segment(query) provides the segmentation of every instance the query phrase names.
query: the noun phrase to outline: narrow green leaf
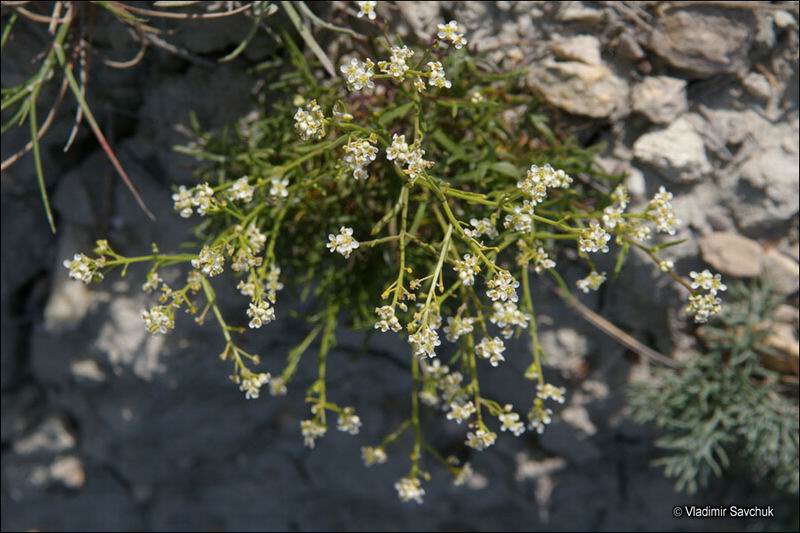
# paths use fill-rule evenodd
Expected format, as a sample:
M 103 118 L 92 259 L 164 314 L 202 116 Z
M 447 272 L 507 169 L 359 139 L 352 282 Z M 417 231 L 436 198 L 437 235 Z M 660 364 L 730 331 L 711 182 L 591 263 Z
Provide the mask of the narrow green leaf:
M 378 122 L 381 126 L 386 126 L 399 119 L 404 117 L 413 107 L 416 104 L 412 101 L 402 105 L 392 108 L 384 113 L 379 117 Z

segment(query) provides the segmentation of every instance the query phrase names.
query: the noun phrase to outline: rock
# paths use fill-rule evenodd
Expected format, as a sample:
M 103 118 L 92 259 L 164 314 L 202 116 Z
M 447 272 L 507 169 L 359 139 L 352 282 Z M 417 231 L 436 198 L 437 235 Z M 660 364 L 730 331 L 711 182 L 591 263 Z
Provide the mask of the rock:
M 756 277 L 762 272 L 762 262 L 763 250 L 757 242 L 733 232 L 714 232 L 699 238 L 699 245 L 702 259 L 716 271 L 724 275 L 742 278 L 751 278 Z
M 58 453 L 74 447 L 76 443 L 75 437 L 67 427 L 66 422 L 60 417 L 52 416 L 40 424 L 31 434 L 16 441 L 13 446 L 15 453 L 22 455 L 29 455 L 41 453 Z
M 585 6 L 582 2 L 576 1 L 571 2 L 565 2 L 557 16 L 557 20 L 564 22 L 576 22 L 588 24 L 596 24 L 602 21 L 604 15 L 603 11 L 593 8 Z
M 672 122 L 675 118 L 684 113 L 688 107 L 686 95 L 686 81 L 666 76 L 646 77 L 642 82 L 634 86 L 632 92 L 632 100 L 633 110 L 642 114 L 654 123 L 665 124 Z
M 699 181 L 711 172 L 712 168 L 707 158 L 703 141 L 699 134 L 689 121 L 682 116 L 668 127 L 642 135 L 634 142 L 634 154 L 637 159 L 651 166 L 666 179 L 675 183 L 690 183 Z
M 549 60 L 543 62 L 539 67 L 532 69 L 528 77 L 528 84 L 550 104 L 573 114 L 599 118 L 625 114 L 628 98 L 628 87 L 624 80 L 612 73 L 607 67 L 600 65 L 589 65 L 578 62 L 558 62 Z
M 796 149 L 788 151 L 783 146 L 769 146 L 756 151 L 741 167 L 739 181 L 736 188 L 736 198 L 733 213 L 742 229 L 751 232 L 779 224 L 784 225 L 797 213 L 800 206 L 797 193 L 800 180 L 800 161 Z M 795 136 L 793 143 L 799 142 Z
M 756 25 L 755 17 L 749 10 L 739 10 L 703 5 L 698 5 L 667 10 L 657 19 L 658 24 L 650 37 L 649 47 L 657 54 L 674 66 L 700 76 L 711 76 L 717 74 L 743 71 L 748 65 L 748 55 L 754 36 Z
M 628 32 L 625 32 L 620 35 L 617 46 L 617 52 L 622 57 L 631 60 L 640 60 L 645 57 L 645 53 L 633 35 Z
M 772 88 L 767 78 L 761 74 L 753 72 L 750 72 L 744 79 L 742 83 L 748 93 L 762 101 L 768 101 L 772 96 Z
M 796 327 L 800 324 L 800 310 L 797 308 L 787 304 L 781 304 L 775 311 L 773 315 L 773 320 L 780 322 L 793 325 Z
M 767 367 L 777 372 L 793 374 L 797 375 L 800 370 L 800 347 L 798 347 L 797 329 L 789 324 L 781 323 L 777 323 L 772 325 L 769 335 L 764 339 L 763 344 L 767 348 L 762 355 L 762 359 Z
M 580 35 L 570 38 L 558 40 L 553 44 L 553 51 L 557 58 L 567 61 L 578 61 L 590 65 L 599 65 L 602 63 L 600 47 L 600 42 L 596 37 L 589 35 Z
M 786 11 L 778 11 L 773 14 L 773 21 L 776 27 L 780 29 L 783 29 L 795 26 L 796 25 L 796 21 L 794 17 L 790 12 Z
M 772 289 L 779 294 L 784 295 L 789 295 L 797 292 L 800 285 L 800 264 L 792 258 L 785 255 L 776 249 L 771 249 L 766 252 L 763 257 L 764 265 L 764 278 Z
M 51 483 L 58 483 L 69 489 L 80 489 L 85 484 L 86 476 L 85 470 L 82 462 L 75 456 L 58 457 L 49 467 L 49 479 Z
M 100 368 L 96 361 L 92 359 L 81 359 L 70 363 L 70 371 L 77 381 L 98 382 L 102 382 L 106 380 L 106 375 Z

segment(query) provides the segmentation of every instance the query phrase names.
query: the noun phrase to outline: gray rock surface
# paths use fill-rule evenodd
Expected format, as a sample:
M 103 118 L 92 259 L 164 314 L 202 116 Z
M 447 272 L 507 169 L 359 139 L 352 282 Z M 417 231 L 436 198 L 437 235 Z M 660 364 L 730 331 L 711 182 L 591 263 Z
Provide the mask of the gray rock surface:
M 477 454 L 462 449 L 463 430 L 426 411 L 425 431 L 436 445 L 469 458 L 480 475 L 469 487 L 455 488 L 435 465 L 425 506 L 401 506 L 391 485 L 407 470 L 407 450 L 390 450 L 390 464 L 365 470 L 357 449 L 382 437 L 406 416 L 409 401 L 406 345 L 341 330 L 331 360 L 331 395 L 357 408 L 364 421 L 363 433 L 354 438 L 331 431 L 313 452 L 302 448 L 298 423 L 306 415 L 302 392 L 314 379 L 313 363 L 305 360 L 286 398 L 247 402 L 226 377 L 228 368 L 216 357 L 223 344 L 216 329 L 181 318 L 174 335 L 156 340 L 143 334 L 137 312 L 147 303 L 140 293 L 141 271 L 89 289 L 67 281 L 60 261 L 104 235 L 125 253 L 142 253 L 155 240 L 168 250 L 189 238 L 190 224 L 171 213 L 170 185 L 191 182 L 193 162 L 170 149 L 184 140 L 176 130 L 194 109 L 204 127 L 220 127 L 253 109 L 254 80 L 246 68 L 273 52 L 268 38 L 255 41 L 243 58 L 212 70 L 205 66 L 236 46 L 250 25 L 231 18 L 222 27 L 200 22 L 173 37 L 200 60 L 188 61 L 151 49 L 136 70 L 112 71 L 95 62 L 90 101 L 104 102 L 101 125 L 117 133 L 111 140 L 159 222 L 147 222 L 84 127 L 69 155 L 61 152 L 72 118 L 54 126 L 41 149 L 60 232 L 53 237 L 44 219 L 32 165 L 25 159 L 2 176 L 1 322 L 2 530 L 495 530 L 717 530 L 743 527 L 741 523 L 675 520 L 668 514 L 672 505 L 751 497 L 751 487 L 726 482 L 694 497 L 678 494 L 651 462 L 659 456 L 653 433 L 626 418 L 625 387 L 634 379 L 648 379 L 651 368 L 568 309 L 543 283 L 534 287 L 543 345 L 549 357 L 548 378 L 569 388 L 569 398 L 544 436 L 502 437 L 491 453 Z M 663 184 L 675 193 L 675 208 L 685 223 L 676 237 L 690 240 L 668 250 L 682 272 L 703 268 L 699 255 L 729 276 L 754 273 L 753 245 L 725 246 L 716 231 L 733 232 L 768 246 L 759 263 L 763 276 L 788 298 L 780 313 L 796 329 L 798 180 L 797 11 L 754 15 L 749 10 L 708 6 L 659 6 L 588 2 L 403 2 L 384 8 L 403 34 L 429 38 L 439 20 L 454 18 L 466 27 L 470 44 L 506 66 L 531 66 L 530 85 L 550 107 L 572 114 L 557 126 L 607 143 L 609 168 L 624 168 L 634 201 L 640 206 Z M 697 346 L 678 312 L 686 297 L 634 251 L 617 279 L 582 301 L 639 340 L 677 359 L 697 356 Z M 265 355 L 265 369 L 280 370 L 286 353 L 308 330 L 286 312 L 263 334 L 250 339 L 248 347 Z M 485 393 L 524 406 L 534 392 L 517 378 L 530 360 L 523 341 L 510 348 L 507 367 L 487 375 Z M 31 36 L 3 48 L 3 84 L 14 82 L 42 44 Z M 4 133 L 2 155 L 25 142 L 27 131 Z M 103 44 L 120 58 L 137 52 L 108 34 Z M 222 299 L 223 313 L 241 316 L 240 302 Z M 568 283 L 586 274 L 582 268 L 566 267 Z M 655 81 L 663 96 L 660 100 L 643 90 Z M 771 73 L 769 99 L 759 67 Z

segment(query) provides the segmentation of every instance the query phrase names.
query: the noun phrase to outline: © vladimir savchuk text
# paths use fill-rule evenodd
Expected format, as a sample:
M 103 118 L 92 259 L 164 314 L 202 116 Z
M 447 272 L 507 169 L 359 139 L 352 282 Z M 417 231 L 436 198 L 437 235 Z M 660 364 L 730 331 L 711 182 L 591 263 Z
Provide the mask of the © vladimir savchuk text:
M 743 506 L 730 505 L 728 506 L 683 506 L 683 516 L 690 518 L 770 518 L 774 517 L 774 510 L 772 506 Z

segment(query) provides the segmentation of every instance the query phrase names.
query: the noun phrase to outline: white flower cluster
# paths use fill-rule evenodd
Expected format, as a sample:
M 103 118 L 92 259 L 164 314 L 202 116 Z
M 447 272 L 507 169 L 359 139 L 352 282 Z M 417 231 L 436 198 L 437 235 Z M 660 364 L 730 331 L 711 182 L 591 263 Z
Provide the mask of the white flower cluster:
M 400 166 L 403 173 L 407 176 L 412 184 L 428 169 L 433 166 L 433 162 L 424 159 L 425 152 L 421 147 L 419 142 L 409 145 L 406 140 L 404 135 L 393 134 L 392 145 L 386 150 L 387 159 L 393 161 Z
M 533 227 L 533 206 L 530 201 L 525 201 L 522 206 L 514 206 L 511 213 L 507 214 L 504 219 L 504 228 L 523 233 L 527 233 L 531 231 Z
M 383 332 L 386 332 L 390 330 L 394 332 L 399 332 L 402 328 L 398 318 L 396 317 L 394 307 L 387 305 L 388 306 L 376 307 L 375 310 L 379 320 L 375 324 L 374 328 L 379 329 Z
M 193 212 L 194 207 L 201 216 L 205 215 L 210 211 L 224 205 L 214 197 L 214 191 L 208 183 L 201 183 L 191 190 L 182 185 L 179 188 L 177 192 L 172 195 L 175 210 L 184 218 L 190 218 Z M 246 189 L 240 185 L 239 187 L 246 191 Z
M 378 67 L 382 72 L 392 77 L 395 81 L 400 82 L 404 80 L 409 68 L 407 61 L 414 55 L 414 51 L 405 46 L 400 47 L 392 47 L 390 53 L 390 61 L 378 61 Z
M 671 235 L 675 235 L 681 222 L 676 216 L 672 203 L 673 195 L 662 186 L 649 203 L 648 206 L 648 213 L 652 216 L 655 221 L 657 231 Z
M 271 378 L 270 373 L 249 373 L 244 377 L 240 378 L 239 387 L 240 385 L 240 391 L 245 393 L 246 399 L 258 399 L 260 394 L 261 387 L 269 382 Z
M 528 414 L 528 429 L 535 431 L 539 434 L 543 433 L 546 425 L 551 424 L 553 412 L 551 409 L 544 407 L 543 400 L 537 399 Z
M 385 464 L 388 458 L 385 450 L 381 447 L 362 447 L 361 452 L 363 463 L 368 467 L 378 464 Z
M 300 422 L 301 428 L 301 432 L 304 439 L 304 445 L 309 448 L 313 449 L 315 446 L 316 440 L 323 437 L 327 433 L 327 428 L 316 420 L 304 420 Z
M 276 199 L 283 199 L 288 197 L 289 193 L 288 188 L 289 180 L 285 178 L 282 179 L 277 177 L 273 177 L 270 181 L 270 188 L 269 193 L 272 198 Z
M 509 339 L 513 334 L 513 327 L 526 328 L 528 323 L 528 316 L 520 310 L 514 302 L 494 302 L 493 307 L 493 313 L 490 317 L 490 321 L 502 329 L 503 338 Z
M 363 63 L 356 58 L 352 58 L 349 63 L 341 65 L 340 70 L 344 76 L 347 86 L 350 91 L 359 91 L 365 89 L 371 89 L 375 87 L 375 83 L 372 79 L 374 75 L 374 68 L 375 64 L 368 57 Z
M 467 44 L 467 40 L 464 37 L 463 33 L 460 32 L 460 28 L 457 22 L 452 20 L 446 24 L 438 24 L 437 27 L 438 32 L 437 35 L 441 42 L 445 44 L 451 43 L 456 49 L 460 49 Z
M 270 305 L 269 301 L 263 299 L 259 299 L 250 303 L 247 312 L 247 316 L 251 319 L 248 326 L 253 329 L 261 328 L 264 325 L 276 319 L 275 308 Z
M 708 291 L 705 293 L 696 293 L 689 296 L 686 312 L 694 317 L 695 323 L 704 323 L 721 311 L 721 299 L 716 295 L 720 292 L 726 291 L 727 287 L 722 281 L 721 274 L 713 274 L 707 269 L 699 273 L 694 271 L 689 274 L 692 279 L 691 288 L 696 291 Z
M 516 290 L 519 286 L 519 282 L 506 270 L 498 270 L 494 277 L 487 283 L 488 289 L 486 293 L 489 298 L 493 301 L 505 301 L 518 302 L 518 297 Z
M 528 197 L 531 207 L 535 206 L 544 201 L 547 196 L 548 189 L 557 188 L 568 188 L 574 180 L 563 170 L 555 170 L 550 164 L 545 164 L 544 166 L 532 165 L 527 172 L 526 178 L 517 183 L 517 187 Z
M 457 342 L 460 337 L 473 332 L 475 326 L 473 326 L 475 319 L 471 317 L 466 317 L 456 316 L 454 317 L 448 317 L 447 320 L 448 324 L 443 329 L 446 339 L 451 342 Z
M 504 356 L 502 354 L 505 350 L 505 346 L 502 339 L 498 337 L 484 337 L 479 344 L 475 346 L 475 352 L 478 357 L 489 360 L 491 366 L 496 367 L 505 360 Z
M 68 269 L 70 278 L 88 284 L 94 281 L 102 281 L 104 275 L 98 270 L 105 265 L 105 259 L 102 257 L 96 260 L 89 257 L 81 253 L 73 255 L 73 259 L 67 259 L 63 261 L 63 266 Z
M 444 88 L 451 88 L 452 84 L 451 81 L 447 80 L 444 68 L 439 60 L 426 63 L 429 70 L 429 79 L 428 83 L 431 87 Z
M 415 356 L 434 358 L 436 355 L 435 350 L 441 343 L 438 333 L 433 325 L 425 324 L 421 324 L 415 333 L 409 335 L 408 340 L 412 347 Z
M 591 290 L 597 291 L 606 280 L 606 272 L 600 273 L 593 271 L 584 278 L 577 281 L 576 285 L 582 292 L 587 293 Z
M 485 235 L 487 237 L 491 239 L 497 238 L 499 234 L 491 220 L 487 218 L 479 219 L 473 217 L 470 221 L 471 228 L 464 229 L 464 233 L 468 236 L 474 239 L 477 239 Z
M 366 139 L 358 139 L 349 141 L 344 147 L 345 155 L 343 159 L 344 163 L 352 172 L 353 177 L 357 180 L 366 179 L 369 175 L 366 170 L 366 166 L 377 158 L 378 148 L 373 145 L 370 140 Z
M 557 387 L 553 385 L 545 383 L 538 388 L 536 397 L 544 401 L 545 400 L 551 399 L 560 404 L 564 404 L 566 389 L 563 387 Z
M 192 267 L 201 271 L 204 276 L 213 277 L 222 273 L 224 269 L 224 258 L 222 253 L 219 248 L 207 246 L 207 245 L 202 248 L 198 258 L 190 260 Z
M 465 254 L 462 260 L 456 260 L 453 267 L 458 274 L 459 278 L 464 286 L 470 286 L 474 285 L 475 275 L 480 272 L 479 260 L 477 256 L 473 256 L 469 254 Z
M 359 8 L 359 12 L 357 14 L 358 17 L 361 18 L 366 16 L 369 20 L 375 20 L 377 16 L 375 10 L 378 1 L 372 0 L 366 0 L 362 1 L 360 0 L 356 2 Z
M 455 402 L 450 402 L 450 412 L 447 413 L 446 417 L 448 420 L 452 420 L 459 424 L 469 419 L 472 415 L 476 413 L 476 409 L 474 403 L 471 401 L 467 401 L 463 403 Z
M 234 181 L 233 185 L 228 189 L 227 194 L 232 201 L 240 201 L 244 203 L 248 203 L 252 201 L 255 189 L 249 182 L 248 177 L 245 176 Z
M 359 247 L 359 243 L 353 236 L 353 229 L 348 227 L 342 226 L 338 235 L 330 234 L 328 237 L 329 241 L 326 246 L 332 253 L 337 252 L 348 258 L 353 251 Z
M 422 488 L 420 480 L 416 477 L 404 477 L 395 483 L 395 488 L 401 501 L 404 502 L 408 502 L 413 501 L 419 504 L 423 504 L 423 498 L 425 494 L 425 490 Z
M 498 416 L 501 423 L 501 431 L 508 431 L 519 437 L 525 430 L 525 425 L 520 420 L 520 415 L 512 411 L 513 407 L 510 403 L 504 406 L 504 412 Z
M 627 207 L 630 198 L 626 188 L 622 185 L 618 185 L 610 195 L 612 203 L 604 209 L 602 218 L 603 224 L 607 230 L 612 230 L 624 223 L 623 213 Z
M 359 432 L 362 425 L 360 417 L 356 415 L 354 408 L 350 407 L 345 407 L 339 414 L 337 424 L 337 428 L 339 431 L 347 433 L 351 435 L 357 435 Z
M 325 135 L 325 118 L 321 108 L 316 100 L 311 99 L 306 105 L 305 110 L 299 106 L 294 116 L 295 128 L 302 139 L 305 141 L 312 139 L 322 139 Z
M 478 451 L 482 451 L 492 446 L 495 442 L 497 437 L 496 433 L 490 431 L 483 427 L 479 427 L 473 432 L 469 432 L 467 435 L 466 445 Z
M 146 330 L 152 334 L 165 334 L 174 328 L 174 310 L 171 306 L 157 305 L 148 310 L 142 311 L 141 316 L 144 322 Z
M 580 252 L 585 253 L 595 253 L 599 252 L 606 253 L 609 251 L 608 243 L 611 238 L 610 234 L 605 231 L 596 221 L 592 221 L 589 226 L 583 230 L 579 237 L 578 247 Z
M 549 256 L 549 254 L 545 251 L 543 247 L 539 246 L 534 250 L 532 254 L 532 258 L 534 266 L 534 271 L 537 273 L 541 273 L 545 270 L 555 268 L 556 264 Z

